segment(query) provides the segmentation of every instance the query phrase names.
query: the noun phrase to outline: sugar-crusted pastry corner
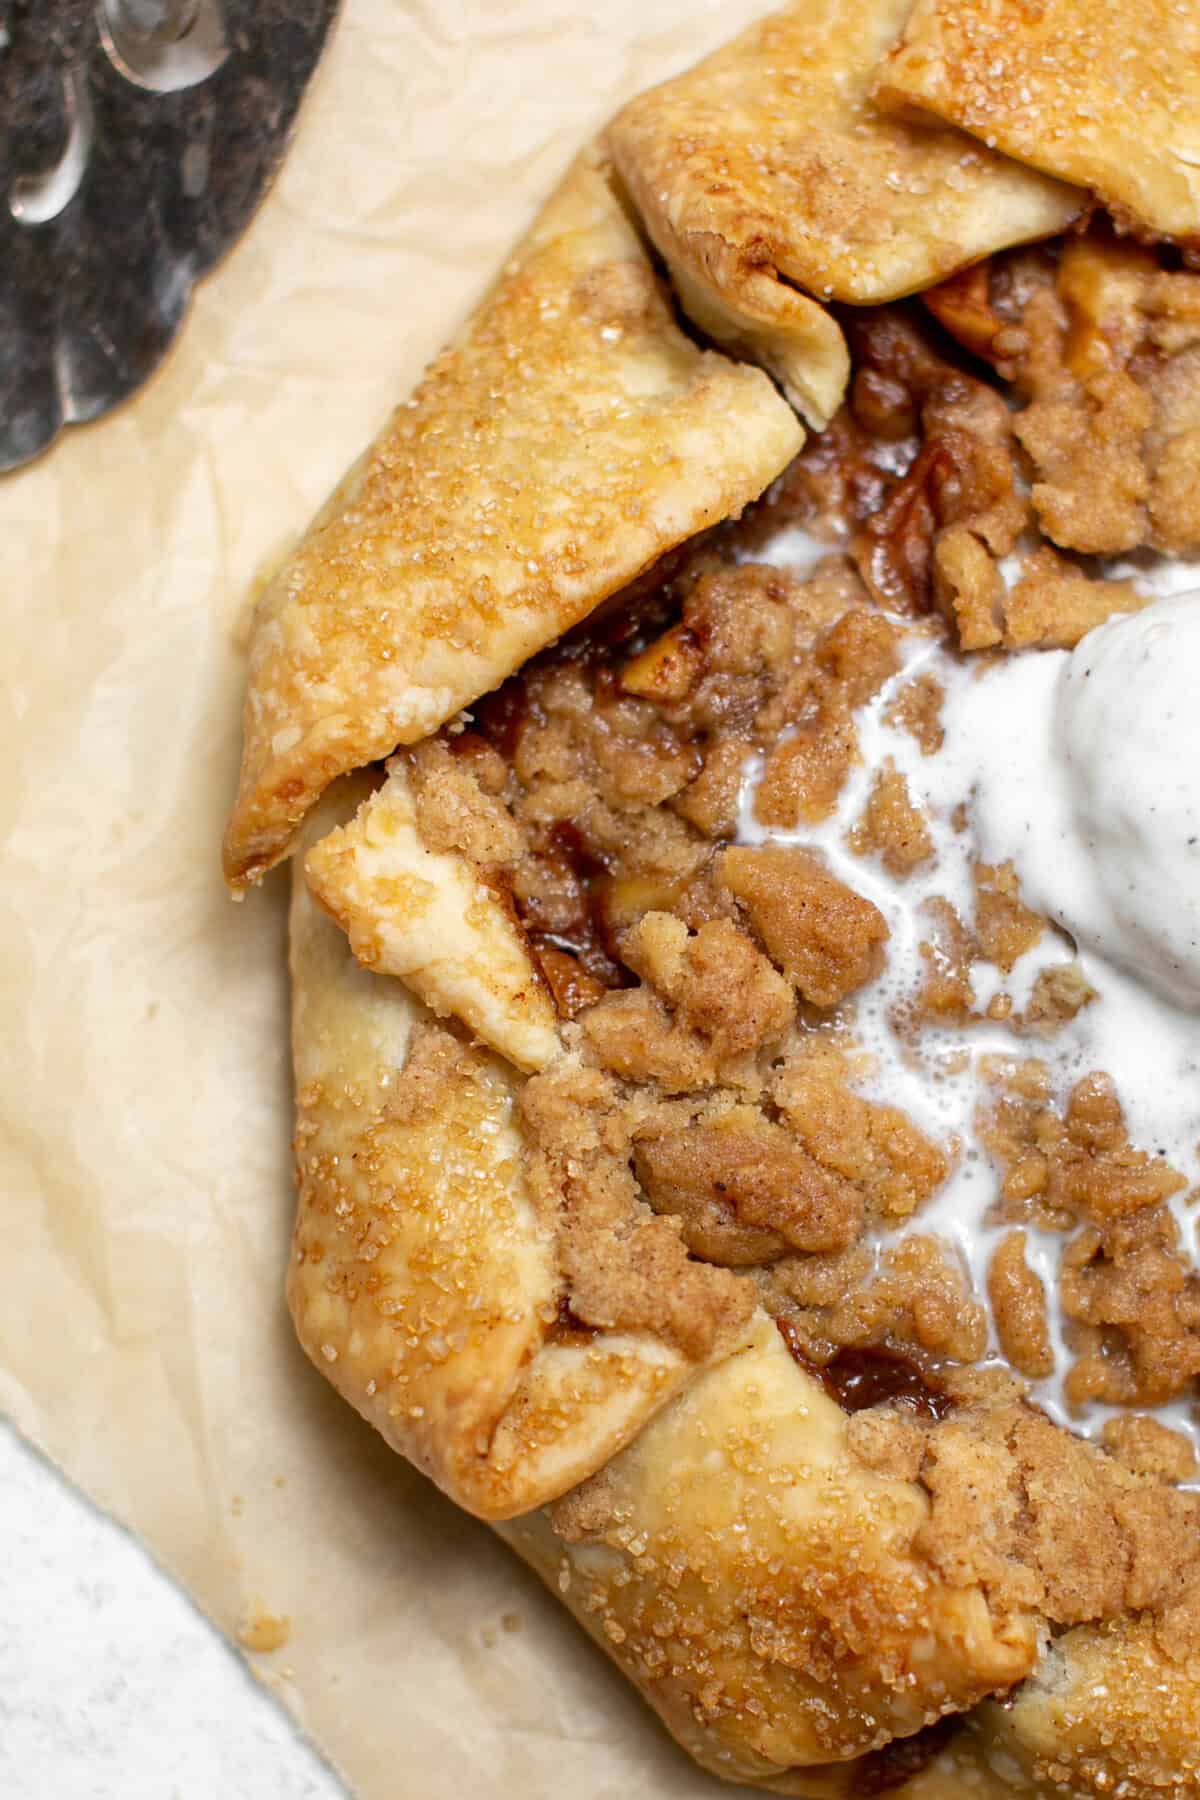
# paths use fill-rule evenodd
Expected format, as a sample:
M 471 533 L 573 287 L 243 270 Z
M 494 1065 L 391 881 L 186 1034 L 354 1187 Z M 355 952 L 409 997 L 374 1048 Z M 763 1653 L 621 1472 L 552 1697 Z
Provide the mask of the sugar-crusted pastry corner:
M 701 1765 L 732 1781 L 819 1800 L 888 1793 L 906 1800 L 1200 1800 L 1200 271 L 1200 22 L 1173 0 L 810 0 L 771 15 L 692 70 L 629 102 L 568 173 L 474 315 L 333 495 L 258 605 L 250 648 L 242 777 L 224 848 L 227 878 L 241 888 L 290 855 L 298 1218 L 286 1293 L 301 1344 L 346 1400 L 459 1505 L 489 1522 L 548 1583 Z

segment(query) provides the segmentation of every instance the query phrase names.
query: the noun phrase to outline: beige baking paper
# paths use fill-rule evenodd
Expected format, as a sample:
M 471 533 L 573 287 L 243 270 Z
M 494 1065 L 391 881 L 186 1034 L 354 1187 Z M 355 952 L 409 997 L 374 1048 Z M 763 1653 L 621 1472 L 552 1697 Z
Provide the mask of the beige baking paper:
M 282 873 L 238 908 L 219 881 L 219 835 L 234 786 L 243 670 L 236 640 L 248 593 L 468 309 L 579 143 L 629 95 L 705 53 L 762 9 L 754 0 L 607 0 L 346 0 L 347 11 L 307 100 L 289 161 L 246 238 L 199 291 L 180 341 L 151 386 L 115 417 L 66 435 L 38 465 L 0 481 L 4 613 L 2 963 L 0 1407 L 98 1502 L 132 1527 L 228 1634 L 261 1612 L 290 1619 L 287 1645 L 255 1663 L 366 1800 L 528 1800 L 711 1796 L 726 1790 L 693 1770 L 581 1632 L 485 1528 L 460 1514 L 374 1438 L 294 1348 L 281 1297 L 292 1206 Z

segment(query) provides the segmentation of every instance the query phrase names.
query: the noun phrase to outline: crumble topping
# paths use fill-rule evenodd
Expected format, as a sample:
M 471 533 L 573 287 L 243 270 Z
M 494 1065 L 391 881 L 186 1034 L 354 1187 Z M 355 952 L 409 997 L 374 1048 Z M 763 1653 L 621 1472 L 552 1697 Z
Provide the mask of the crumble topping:
M 1148 548 L 1194 557 L 1200 541 L 1200 274 L 1164 264 L 1163 254 L 1096 226 L 1086 237 L 1068 240 L 1058 255 L 1049 250 L 1025 250 L 974 268 L 922 296 L 925 304 L 949 333 L 1013 384 L 1015 437 L 1029 458 L 1030 500 L 1038 525 L 1060 550 L 1104 557 Z M 1074 599 L 1060 593 L 1057 621 L 1048 610 L 1046 623 L 1066 639 L 1076 607 L 1080 634 L 1090 627 L 1084 589 L 1077 587 Z M 1044 546 L 1033 574 L 1069 576 L 1074 565 Z M 1030 588 L 1023 609 L 1032 608 L 1037 588 Z
M 1147 554 L 1200 549 L 1188 475 L 1200 435 L 1200 278 L 1096 231 L 1064 247 L 1000 256 L 907 306 L 862 310 L 848 326 L 857 367 L 848 404 L 760 503 L 525 669 L 407 759 L 423 842 L 473 861 L 518 920 L 562 1019 L 563 1054 L 521 1087 L 530 1188 L 561 1244 L 562 1330 L 641 1329 L 703 1359 L 765 1304 L 793 1353 L 852 1413 L 852 1443 L 864 1463 L 919 1481 L 931 1500 L 924 1552 L 941 1571 L 1040 1610 L 1055 1628 L 1146 1609 L 1174 1643 L 1200 1515 L 1190 1429 L 1200 1358 L 1200 1289 L 1189 1223 L 1199 1137 L 1180 1098 L 1171 1142 L 1139 1135 L 1146 1116 L 1105 1026 L 1106 992 L 1067 936 L 1025 902 L 1013 864 L 984 855 L 972 815 L 969 767 L 956 752 L 982 667 L 1073 645 L 1092 627 L 1153 597 Z

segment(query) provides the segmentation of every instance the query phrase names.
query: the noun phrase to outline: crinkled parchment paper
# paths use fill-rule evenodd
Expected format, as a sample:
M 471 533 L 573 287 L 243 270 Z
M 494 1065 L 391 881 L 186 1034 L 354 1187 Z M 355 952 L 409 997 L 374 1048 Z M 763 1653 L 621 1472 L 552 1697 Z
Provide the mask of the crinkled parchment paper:
M 618 0 L 584 9 L 572 0 L 346 0 L 347 11 L 307 100 L 288 162 L 246 238 L 200 290 L 179 344 L 150 387 L 118 415 L 67 435 L 40 464 L 0 481 L 6 681 L 1 702 L 3 1078 L 0 1082 L 0 1407 L 95 1499 L 127 1522 L 230 1635 L 262 1612 L 290 1619 L 288 1642 L 256 1664 L 367 1800 L 550 1799 L 567 1785 L 575 1800 L 711 1795 L 724 1790 L 693 1771 L 574 1624 L 492 1538 L 386 1451 L 294 1348 L 281 1297 L 292 1206 L 282 875 L 239 908 L 226 898 L 218 873 L 219 833 L 234 784 L 243 670 L 236 640 L 249 593 L 473 301 L 576 147 L 630 93 L 683 67 L 763 9 L 757 0 Z

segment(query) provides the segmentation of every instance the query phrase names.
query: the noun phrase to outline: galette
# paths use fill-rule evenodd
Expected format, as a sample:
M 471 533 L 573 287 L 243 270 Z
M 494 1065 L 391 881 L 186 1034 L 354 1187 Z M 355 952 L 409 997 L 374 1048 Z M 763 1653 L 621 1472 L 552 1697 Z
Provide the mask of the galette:
M 725 1778 L 803 1796 L 1059 1796 L 1178 1800 L 1200 1797 L 1200 567 L 1200 9 L 1161 0 L 801 0 L 625 109 L 578 157 L 481 304 L 335 492 L 259 602 L 251 639 L 241 782 L 225 843 L 226 877 L 241 890 L 290 856 L 299 1207 L 287 1298 L 307 1354 L 357 1410 L 459 1505 L 492 1523 L 563 1599 L 699 1762 Z

